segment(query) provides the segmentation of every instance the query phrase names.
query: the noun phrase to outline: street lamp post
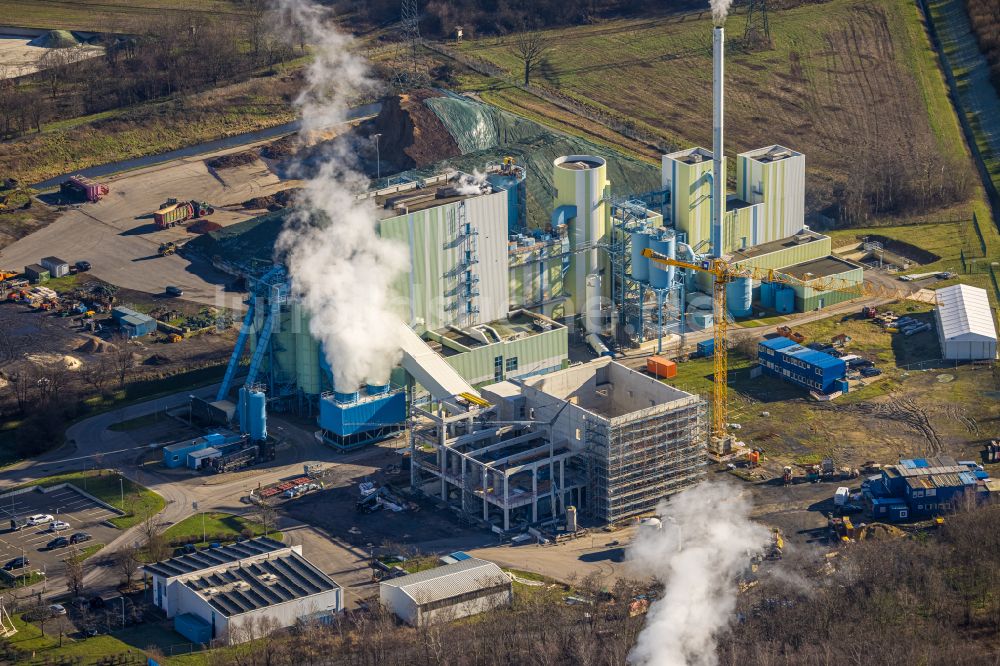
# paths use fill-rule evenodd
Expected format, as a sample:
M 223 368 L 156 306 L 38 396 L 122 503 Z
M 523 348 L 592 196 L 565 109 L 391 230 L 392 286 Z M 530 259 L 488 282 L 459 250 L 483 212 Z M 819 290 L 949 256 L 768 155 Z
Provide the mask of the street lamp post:
M 124 495 L 123 480 L 123 476 L 120 475 L 120 485 L 121 501 L 122 511 L 125 511 Z
M 372 136 L 375 142 L 377 161 L 377 175 L 376 182 L 380 181 L 380 153 L 379 140 L 381 136 L 381 133 L 377 133 Z

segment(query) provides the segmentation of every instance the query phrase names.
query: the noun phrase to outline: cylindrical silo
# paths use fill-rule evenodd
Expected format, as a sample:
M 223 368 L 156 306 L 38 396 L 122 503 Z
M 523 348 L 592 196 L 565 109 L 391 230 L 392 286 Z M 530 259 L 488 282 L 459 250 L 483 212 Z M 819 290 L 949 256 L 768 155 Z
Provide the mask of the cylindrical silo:
M 749 315 L 752 310 L 752 280 L 745 278 L 740 278 L 730 281 L 726 286 L 727 307 L 730 313 L 735 317 L 744 317 Z
M 575 206 L 575 215 L 567 222 L 571 253 L 566 288 L 572 297 L 565 307 L 566 316 L 583 315 L 587 312 L 586 297 L 586 279 L 588 275 L 607 269 L 607 256 L 598 250 L 597 245 L 606 241 L 609 224 L 609 212 L 606 198 L 610 185 L 606 173 L 606 161 L 601 157 L 586 155 L 570 155 L 554 159 L 554 184 L 557 190 L 553 205 L 555 209 L 564 206 Z M 601 289 L 608 290 L 607 280 Z
M 358 401 L 359 395 L 359 391 L 343 392 L 345 391 L 334 390 L 335 401 L 343 403 L 354 403 Z
M 766 308 L 774 308 L 775 302 L 775 284 L 768 282 L 762 282 L 760 286 L 760 306 Z
M 648 282 L 649 278 L 649 261 L 641 253 L 649 247 L 650 235 L 645 230 L 631 234 L 631 273 L 634 280 L 644 282 Z
M 257 391 L 249 391 L 247 410 L 250 422 L 248 431 L 252 440 L 257 441 L 263 440 L 267 438 L 266 422 L 266 396 L 263 392 Z
M 366 386 L 366 390 L 367 394 L 371 396 L 382 395 L 388 393 L 390 388 L 389 384 L 381 383 L 368 383 Z
M 668 287 L 671 270 L 666 266 L 655 261 L 649 261 L 649 278 L 651 286 L 658 289 L 664 289 Z M 670 253 L 674 251 L 674 236 L 668 236 L 650 237 L 649 246 L 654 252 L 670 257 Z
M 795 308 L 795 292 L 793 288 L 783 285 L 774 285 L 775 309 L 779 314 L 790 314 L 794 312 Z
M 237 415 L 239 425 L 241 434 L 249 431 L 249 426 L 247 406 L 248 400 L 248 392 L 245 387 L 241 387 L 238 392 Z

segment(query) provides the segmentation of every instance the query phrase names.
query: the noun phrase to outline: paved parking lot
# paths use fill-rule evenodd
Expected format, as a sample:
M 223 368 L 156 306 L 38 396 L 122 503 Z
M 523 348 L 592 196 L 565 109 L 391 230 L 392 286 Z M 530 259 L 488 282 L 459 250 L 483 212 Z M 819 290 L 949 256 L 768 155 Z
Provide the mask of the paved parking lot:
M 81 548 L 98 543 L 109 543 L 121 532 L 117 529 L 100 523 L 117 515 L 71 488 L 67 488 L 43 493 L 39 491 L 26 493 L 0 500 L 0 565 L 24 554 L 31 562 L 29 569 L 43 571 L 50 574 L 59 572 L 63 566 L 62 560 L 68 555 L 70 548 L 62 548 L 50 551 L 46 549 L 46 544 L 58 536 L 70 537 L 75 532 L 86 532 L 92 535 L 93 539 L 80 546 Z M 32 514 L 51 514 L 55 519 L 69 523 L 70 528 L 59 532 L 49 532 L 48 524 L 25 528 L 16 532 L 10 532 L 9 523 L 12 516 L 21 523 Z

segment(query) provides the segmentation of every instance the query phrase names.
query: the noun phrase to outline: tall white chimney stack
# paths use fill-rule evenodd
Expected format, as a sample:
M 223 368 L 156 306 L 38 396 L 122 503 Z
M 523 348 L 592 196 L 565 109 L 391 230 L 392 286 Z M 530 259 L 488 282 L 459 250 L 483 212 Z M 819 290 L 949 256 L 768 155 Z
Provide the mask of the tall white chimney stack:
M 713 257 L 722 256 L 722 230 L 726 204 L 725 196 L 726 188 L 724 145 L 724 27 L 716 26 L 713 32 L 713 61 L 714 65 L 713 82 L 713 178 L 712 205 L 713 215 L 710 240 Z

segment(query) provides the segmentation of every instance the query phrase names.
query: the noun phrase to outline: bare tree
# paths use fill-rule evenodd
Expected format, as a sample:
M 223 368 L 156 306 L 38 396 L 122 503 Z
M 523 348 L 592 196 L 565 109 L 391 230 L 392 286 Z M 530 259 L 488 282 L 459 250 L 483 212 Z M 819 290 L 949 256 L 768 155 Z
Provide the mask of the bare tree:
M 68 82 L 70 66 L 82 57 L 76 49 L 68 48 L 49 48 L 38 58 L 37 67 L 44 77 L 49 87 L 50 96 L 54 100 L 63 84 Z
M 276 522 L 277 512 L 270 500 L 263 498 L 258 498 L 254 505 L 254 509 L 251 510 L 251 515 L 254 520 L 262 525 L 266 534 L 274 531 Z
M 113 371 L 112 365 L 107 358 L 102 356 L 98 360 L 84 364 L 80 371 L 80 376 L 83 381 L 99 393 L 103 394 L 104 390 L 111 378 Z
M 153 511 L 152 507 L 144 505 L 142 509 L 144 517 L 140 527 L 143 536 L 144 546 L 148 559 L 159 561 L 167 558 L 170 553 L 170 547 L 160 529 L 161 523 L 158 514 Z
M 8 375 L 9 384 L 14 395 L 20 412 L 25 413 L 31 403 L 31 399 L 35 385 L 33 374 L 24 367 Z
M 514 36 L 514 55 L 522 62 L 524 78 L 523 82 L 526 86 L 530 84 L 530 77 L 544 59 L 549 47 L 540 33 L 532 31 L 523 31 Z
M 114 562 L 121 575 L 126 588 L 131 588 L 131 586 L 140 563 L 138 549 L 132 545 L 127 545 L 117 552 L 114 557 Z
M 71 549 L 69 557 L 65 558 L 65 571 L 67 588 L 73 597 L 78 597 L 83 595 L 83 585 L 84 569 L 81 554 L 75 546 Z
M 112 355 L 112 363 L 118 379 L 120 390 L 125 388 L 127 379 L 136 364 L 135 356 L 129 345 L 128 335 L 120 334 L 114 337 L 112 341 L 114 348 Z

